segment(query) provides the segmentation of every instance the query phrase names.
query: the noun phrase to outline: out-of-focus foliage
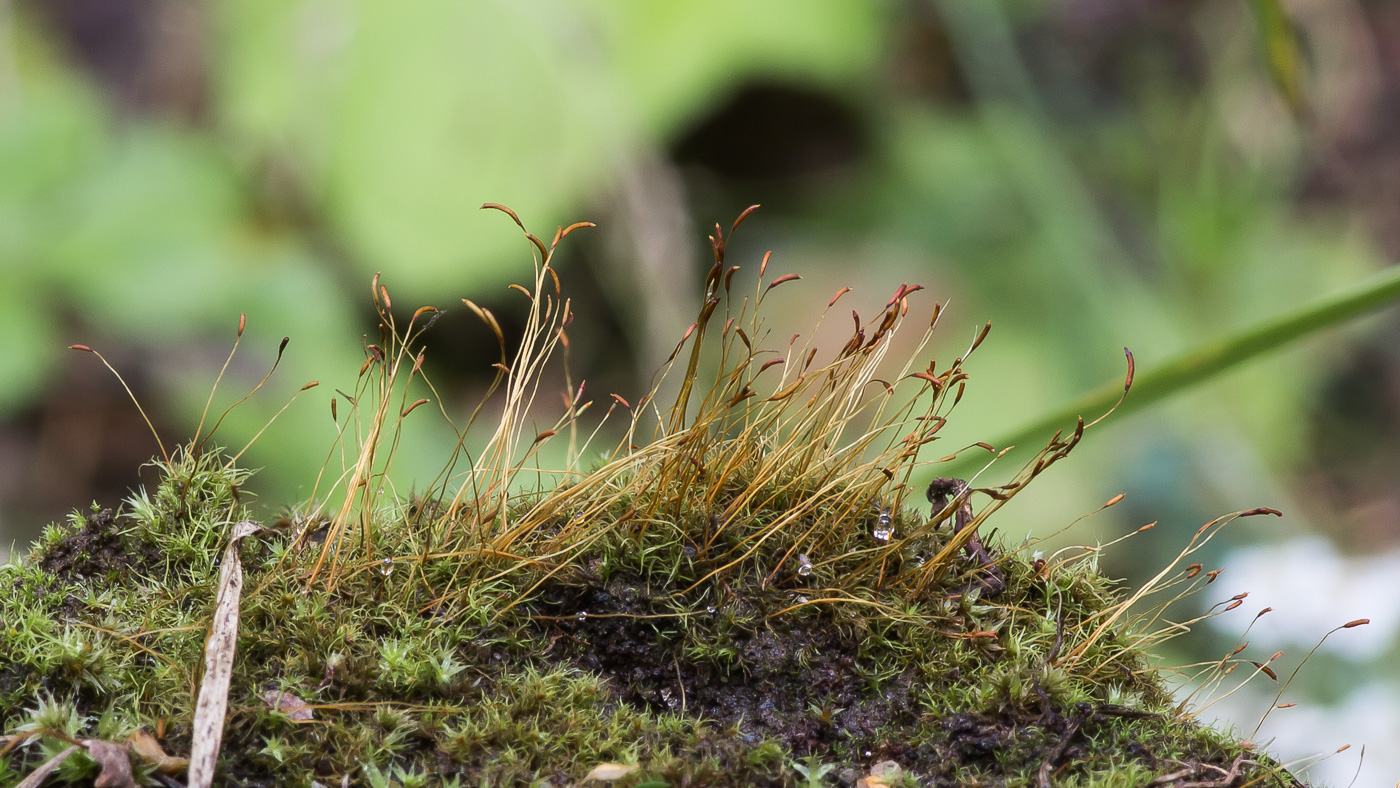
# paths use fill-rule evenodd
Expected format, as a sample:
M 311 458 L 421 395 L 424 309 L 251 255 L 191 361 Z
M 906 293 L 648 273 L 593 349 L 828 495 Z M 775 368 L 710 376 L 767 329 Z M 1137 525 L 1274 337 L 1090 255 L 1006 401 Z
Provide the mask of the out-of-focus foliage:
M 444 407 L 453 415 L 496 358 L 488 335 L 454 304 L 467 295 L 501 314 L 508 335 L 520 299 L 503 287 L 527 271 L 529 250 L 502 216 L 475 210 L 483 201 L 510 204 L 537 234 L 580 219 L 599 222 L 559 263 L 577 310 L 570 361 L 597 397 L 635 394 L 690 321 L 707 226 L 763 202 L 730 254 L 745 266 L 773 248 L 774 264 L 805 278 L 773 299 L 801 311 L 847 285 L 851 306 L 868 315 L 901 280 L 922 283 L 949 304 L 935 354 L 955 357 L 985 320 L 995 325 L 988 345 L 969 366 L 970 390 L 933 454 L 1001 436 L 1122 372 L 1122 346 L 1133 348 L 1140 370 L 1359 282 L 1400 251 L 1393 99 L 1400 90 L 1396 16 L 1385 4 L 1120 0 L 751 3 L 618 1 L 424 2 L 219 0 L 197 5 L 141 0 L 97 4 L 28 0 L 0 11 L 0 266 L 8 297 L 0 319 L 0 527 L 37 526 L 90 495 L 110 499 L 137 482 L 129 469 L 153 452 L 116 383 L 90 371 L 92 358 L 60 355 L 74 341 L 98 346 L 118 363 L 174 444 L 192 433 L 241 311 L 250 328 L 214 403 L 216 414 L 259 381 L 282 335 L 292 337 L 281 371 L 219 429 L 218 442 L 240 447 L 309 379 L 324 385 L 294 405 L 248 454 L 257 489 L 273 504 L 306 496 L 333 434 L 324 396 L 349 387 L 362 359 L 370 275 L 381 270 L 399 308 L 447 307 L 427 346 Z M 1228 509 L 1266 504 L 1289 511 L 1288 529 L 1318 525 L 1364 549 L 1399 541 L 1400 362 L 1393 319 L 1364 327 L 1302 342 L 1151 411 L 1107 423 L 1037 489 L 1007 508 L 1040 533 L 1055 529 L 1121 490 L 1130 497 L 1096 522 L 1107 533 L 1162 519 L 1143 560 L 1206 518 Z M 432 476 L 450 439 L 423 408 L 396 466 L 403 481 Z

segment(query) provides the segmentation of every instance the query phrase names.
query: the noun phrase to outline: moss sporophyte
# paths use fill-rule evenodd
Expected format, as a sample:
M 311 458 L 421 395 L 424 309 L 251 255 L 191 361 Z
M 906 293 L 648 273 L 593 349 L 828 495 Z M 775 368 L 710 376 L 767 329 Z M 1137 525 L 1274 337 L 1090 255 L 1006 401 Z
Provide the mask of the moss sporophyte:
M 435 406 L 458 442 L 442 473 L 412 499 L 398 498 L 387 480 L 405 419 L 428 417 L 421 338 L 438 311 L 424 306 L 402 326 L 377 276 L 371 289 L 380 329 L 354 382 L 330 400 L 339 436 L 309 502 L 275 523 L 260 525 L 237 493 L 250 474 L 209 440 L 214 424 L 159 460 L 160 486 L 49 528 L 30 554 L 4 566 L 0 659 L 0 784 L 197 785 L 617 785 L 621 786 L 1296 785 L 1292 775 L 1253 747 L 1201 724 L 1172 696 L 1145 648 L 1180 630 L 1163 611 L 1214 578 L 1187 560 L 1235 516 L 1207 524 L 1149 586 L 1127 595 L 1095 571 L 1096 549 L 1071 549 L 1033 560 L 1027 548 L 1000 547 L 982 525 L 1002 504 L 1077 445 L 1092 422 L 1055 436 L 1009 483 L 987 487 L 936 475 L 924 454 L 967 389 L 964 365 L 987 332 L 944 369 L 919 360 L 942 310 L 933 303 L 916 352 L 902 366 L 885 357 L 923 295 L 904 284 L 833 353 L 796 338 L 773 349 L 763 316 L 766 296 L 798 276 L 768 277 L 765 255 L 747 293 L 725 247 L 748 211 L 725 234 L 717 226 L 698 316 L 644 395 L 591 401 L 565 376 L 563 409 L 540 431 L 537 401 L 574 314 L 550 260 L 571 226 L 546 243 L 526 233 L 536 258 L 520 346 L 510 350 L 491 311 L 464 300 L 501 346 L 490 391 L 463 424 Z M 542 448 L 567 441 L 568 468 L 541 468 Z M 470 442 L 486 413 L 499 414 L 480 446 Z M 1220 677 L 1247 660 L 1233 653 L 1213 668 Z M 602 419 L 585 420 L 596 401 L 607 406 Z

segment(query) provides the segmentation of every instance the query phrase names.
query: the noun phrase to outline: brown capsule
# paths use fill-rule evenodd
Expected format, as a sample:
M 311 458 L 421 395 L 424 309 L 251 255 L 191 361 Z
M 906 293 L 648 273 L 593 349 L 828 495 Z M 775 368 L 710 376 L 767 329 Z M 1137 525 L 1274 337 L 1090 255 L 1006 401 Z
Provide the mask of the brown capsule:
M 798 274 L 788 274 L 777 278 L 770 283 L 765 290 L 765 292 L 787 282 L 801 279 L 802 277 Z
M 246 313 L 240 313 L 239 323 L 237 332 L 237 336 L 241 337 L 244 332 L 246 325 Z
M 766 271 L 766 267 L 771 257 L 772 253 L 771 251 L 766 251 L 763 257 L 760 266 L 760 279 Z
M 524 225 L 514 211 L 503 205 L 489 202 L 483 204 L 479 209 L 492 209 L 500 211 L 506 214 L 519 226 L 524 230 Z
M 991 330 L 992 324 L 988 321 L 984 326 L 974 341 L 969 351 L 969 353 L 977 348 L 985 339 Z
M 742 211 L 740 215 L 736 218 L 731 227 L 731 236 L 743 222 L 746 218 L 761 206 L 758 204 L 753 204 Z
M 92 353 L 96 352 L 89 347 L 90 346 L 79 344 L 69 345 L 69 349 Z
M 1116 504 L 1124 499 L 1125 494 L 1119 493 L 1104 504 L 1104 508 L 1110 507 Z
M 1369 619 L 1363 618 L 1351 621 L 1343 625 L 1342 628 L 1345 629 L 1353 628 L 1357 626 L 1365 625 L 1370 623 Z
M 805 376 L 800 374 L 795 382 L 787 387 L 769 397 L 767 401 L 779 401 L 788 397 L 797 391 L 803 382 Z
M 1272 680 L 1277 681 L 1277 675 L 1272 669 L 1265 664 L 1251 661 L 1259 670 L 1267 675 Z
M 401 417 L 405 417 L 410 414 L 413 410 L 422 405 L 431 401 L 425 398 L 416 401 L 411 404 L 402 412 Z
M 1123 348 L 1127 359 L 1128 368 L 1124 384 L 1124 389 L 1125 393 L 1129 390 L 1133 382 L 1135 371 L 1135 362 L 1132 352 L 1126 347 Z
M 837 291 L 829 301 L 828 308 L 832 307 L 842 296 L 853 289 L 849 287 L 842 287 Z
M 610 395 L 610 396 L 625 407 L 630 410 L 632 406 L 628 403 L 626 399 L 615 393 Z
M 311 381 L 302 387 L 299 391 L 305 391 L 315 387 L 319 386 L 319 381 Z
M 583 228 L 591 228 L 597 226 L 591 222 L 577 222 L 565 228 L 558 234 L 558 238 L 562 239 L 575 230 Z

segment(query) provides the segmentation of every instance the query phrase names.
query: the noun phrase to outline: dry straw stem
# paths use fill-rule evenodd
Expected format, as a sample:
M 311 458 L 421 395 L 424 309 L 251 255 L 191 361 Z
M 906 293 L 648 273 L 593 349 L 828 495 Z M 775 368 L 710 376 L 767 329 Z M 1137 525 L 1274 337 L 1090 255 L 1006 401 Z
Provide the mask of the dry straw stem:
M 421 527 L 415 572 L 437 557 L 459 559 L 449 583 L 427 586 L 433 596 L 425 610 L 461 598 L 473 582 L 493 581 L 524 567 L 545 570 L 521 598 L 570 568 L 572 559 L 623 527 L 641 537 L 658 526 L 693 545 L 711 567 L 686 592 L 718 580 L 779 543 L 762 583 L 770 583 L 800 555 L 810 555 L 817 569 L 841 564 L 842 589 L 896 582 L 913 598 L 925 598 L 946 579 L 950 567 L 987 517 L 1049 466 L 1066 456 L 1107 412 L 1062 439 L 1058 433 L 1008 485 L 968 490 L 992 501 L 917 572 L 891 576 L 890 560 L 917 540 L 927 539 L 967 498 L 954 501 L 925 524 L 874 544 L 854 542 L 850 531 L 830 524 L 857 521 L 875 504 L 901 510 L 923 446 L 932 442 L 965 391 L 964 363 L 986 338 L 991 325 L 979 328 L 967 349 L 940 373 L 934 360 L 916 367 L 943 311 L 936 303 L 915 351 L 893 377 L 881 378 L 887 354 L 922 286 L 901 284 L 870 320 L 853 311 L 851 333 L 842 347 L 822 362 L 823 351 L 797 335 L 775 349 L 760 309 L 769 291 L 800 279 L 795 273 L 766 278 L 771 253 L 763 257 L 751 295 L 735 291 L 739 266 L 727 262 L 728 247 L 753 205 L 725 231 L 717 225 L 711 238 L 713 258 L 696 319 L 636 405 L 617 394 L 583 446 L 576 444 L 578 419 L 588 408 L 582 384 L 565 392 L 565 411 L 545 430 L 531 426 L 545 372 L 566 340 L 573 313 L 551 262 L 561 240 L 585 222 L 558 231 L 549 245 L 524 232 L 535 253 L 532 287 L 510 286 L 530 302 L 521 343 L 509 360 L 498 321 L 488 310 L 462 299 L 502 346 L 495 382 L 462 429 L 449 469 L 465 464 L 465 471 L 440 475 L 425 497 L 445 501 Z M 380 343 L 368 345 L 355 395 L 340 394 L 352 407 L 340 437 L 356 441 L 353 456 L 333 486 L 342 490 L 308 584 L 325 575 L 331 588 L 343 573 L 367 571 L 391 561 L 371 532 L 402 421 L 423 399 L 405 407 L 413 380 L 423 378 L 417 319 L 432 308 L 420 308 L 405 331 L 395 324 L 387 290 L 376 277 L 370 290 L 380 321 Z M 592 473 L 570 468 L 548 471 L 536 462 L 540 449 L 561 432 L 569 432 L 571 458 L 588 448 L 609 417 L 626 413 L 626 434 Z M 493 396 L 500 415 L 485 446 L 474 456 L 465 449 L 466 434 Z M 674 403 L 662 410 L 656 396 L 684 354 L 685 364 Z M 818 329 L 850 289 L 840 289 L 817 320 Z M 521 495 L 525 473 L 539 480 L 533 495 Z M 1133 382 L 1131 353 L 1119 402 Z M 861 596 L 836 589 L 826 599 L 857 599 Z M 546 475 L 564 482 L 544 493 Z M 705 511 L 700 529 L 683 524 Z M 778 516 L 754 521 L 759 511 L 776 511 Z M 639 448 L 632 442 L 649 431 L 651 439 Z M 511 210 L 488 203 L 522 226 Z M 361 537 L 351 550 L 347 538 L 357 529 Z
M 222 740 L 239 623 L 239 607 L 243 583 L 243 574 L 239 550 L 239 541 L 264 529 L 252 521 L 242 521 L 236 524 L 224 554 L 217 591 L 216 605 L 205 650 L 205 670 L 194 714 L 193 736 L 188 785 L 192 788 L 207 788 L 213 783 L 215 766 Z
M 48 776 L 58 769 L 64 761 L 79 749 L 79 745 L 71 745 L 54 756 L 33 772 L 15 788 L 38 788 L 47 780 Z
M 1213 520 L 1198 528 L 1186 546 L 1171 562 L 1124 600 L 1096 615 L 1099 622 L 1088 636 L 1061 658 L 1060 664 L 1073 666 L 1107 633 L 1141 601 L 1171 588 L 1181 581 L 1196 579 L 1198 573 L 1190 572 L 1189 576 L 1179 577 L 1174 580 L 1168 579 L 1186 558 L 1203 548 L 1229 523 L 1241 517 L 1265 514 L 1282 515 L 1274 509 L 1257 508 L 1252 510 L 1233 513 Z M 1165 604 L 1154 608 L 1148 619 L 1153 622 L 1167 607 L 1185 595 L 1179 595 Z M 1179 632 L 1185 629 L 1184 625 L 1174 625 L 1170 628 Z M 1206 583 L 1214 580 L 1214 575 L 1207 575 Z

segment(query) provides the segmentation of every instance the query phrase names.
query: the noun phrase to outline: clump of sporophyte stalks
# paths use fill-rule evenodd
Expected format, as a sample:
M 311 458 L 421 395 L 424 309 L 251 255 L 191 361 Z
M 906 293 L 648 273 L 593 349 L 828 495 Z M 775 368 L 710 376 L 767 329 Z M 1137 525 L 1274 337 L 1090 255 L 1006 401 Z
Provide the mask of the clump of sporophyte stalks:
M 512 357 L 493 314 L 464 299 L 502 345 L 493 389 L 463 425 L 443 420 L 459 437 L 456 453 L 424 493 L 403 500 L 387 482 L 404 418 L 423 418 L 421 339 L 438 310 L 424 306 L 402 327 L 377 276 L 371 290 L 381 325 L 353 388 L 330 402 L 341 435 L 311 502 L 277 523 L 256 523 L 238 492 L 250 474 L 202 434 L 160 460 L 160 486 L 49 528 L 30 554 L 0 569 L 0 784 L 319 786 L 566 786 L 1297 785 L 1290 773 L 1248 744 L 1202 725 L 1171 695 L 1145 647 L 1185 628 L 1162 617 L 1167 606 L 1215 578 L 1186 560 L 1234 516 L 1208 524 L 1150 586 L 1126 596 L 1096 571 L 1096 549 L 1068 550 L 1043 558 L 995 543 L 983 524 L 999 506 L 1078 444 L 1087 425 L 1057 436 L 1008 484 L 989 488 L 935 475 L 923 454 L 964 392 L 966 353 L 941 370 L 915 359 L 882 379 L 892 338 L 915 318 L 928 341 L 941 309 L 911 317 L 920 287 L 903 285 L 832 354 L 795 340 L 770 348 L 762 314 L 767 293 L 798 276 L 767 277 L 766 255 L 746 295 L 719 228 L 698 316 L 645 396 L 604 398 L 608 415 L 585 429 L 584 386 L 566 382 L 563 413 L 544 431 L 533 425 L 545 375 L 574 315 L 550 259 L 573 225 L 547 244 L 526 233 L 537 254 L 525 333 Z M 541 469 L 537 456 L 548 441 L 569 441 L 571 468 Z M 468 445 L 486 411 L 500 414 L 484 446 Z M 1232 654 L 1211 668 L 1221 678 L 1243 661 Z

